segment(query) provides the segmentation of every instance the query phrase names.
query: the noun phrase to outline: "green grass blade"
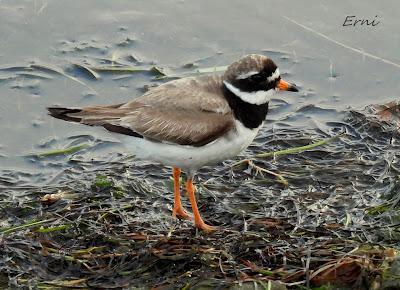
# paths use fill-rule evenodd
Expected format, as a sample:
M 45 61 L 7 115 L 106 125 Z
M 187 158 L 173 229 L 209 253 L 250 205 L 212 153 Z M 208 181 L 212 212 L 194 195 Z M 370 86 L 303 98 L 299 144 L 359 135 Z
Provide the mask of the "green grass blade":
M 88 144 L 80 144 L 82 145 L 72 146 L 67 148 L 61 149 L 57 149 L 42 153 L 35 154 L 36 156 L 41 157 L 46 157 L 60 155 L 67 155 L 72 154 L 82 149 L 90 147 L 90 145 Z
M 345 133 L 341 133 L 337 135 L 308 145 L 298 147 L 290 148 L 282 150 L 270 152 L 262 153 L 255 155 L 255 157 L 260 158 L 275 156 L 298 153 L 312 149 L 326 144 L 335 140 L 344 134 Z

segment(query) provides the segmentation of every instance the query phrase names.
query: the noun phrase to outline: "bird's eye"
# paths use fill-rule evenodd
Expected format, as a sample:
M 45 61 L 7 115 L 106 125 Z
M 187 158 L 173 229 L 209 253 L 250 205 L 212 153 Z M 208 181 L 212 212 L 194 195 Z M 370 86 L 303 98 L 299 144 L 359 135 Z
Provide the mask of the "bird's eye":
M 274 80 L 274 83 L 275 87 L 278 86 L 279 83 L 281 79 L 280 75 L 279 77 Z
M 254 74 L 256 75 L 252 75 L 250 78 L 253 82 L 257 82 L 257 83 L 262 81 L 264 78 L 261 74 Z

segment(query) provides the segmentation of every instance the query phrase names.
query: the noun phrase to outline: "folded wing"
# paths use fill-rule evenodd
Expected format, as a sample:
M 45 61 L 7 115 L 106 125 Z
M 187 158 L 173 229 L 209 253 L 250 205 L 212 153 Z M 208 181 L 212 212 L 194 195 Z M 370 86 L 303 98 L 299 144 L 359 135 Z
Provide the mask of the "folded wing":
M 218 93 L 218 79 L 213 76 L 206 79 L 200 79 L 188 78 L 167 83 L 151 90 L 142 96 L 137 98 L 129 103 L 109 106 L 98 106 L 79 109 L 73 109 L 54 107 L 48 109 L 52 116 L 61 119 L 93 126 L 102 126 L 110 131 L 122 134 L 151 139 L 157 141 L 185 145 L 200 146 L 211 142 L 234 127 L 234 119 L 232 113 L 224 97 Z

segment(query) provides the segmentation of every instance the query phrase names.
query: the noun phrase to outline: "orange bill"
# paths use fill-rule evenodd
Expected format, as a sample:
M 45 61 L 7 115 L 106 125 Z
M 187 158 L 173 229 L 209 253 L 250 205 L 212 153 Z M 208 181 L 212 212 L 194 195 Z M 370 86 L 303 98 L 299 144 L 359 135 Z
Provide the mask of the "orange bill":
M 288 91 L 298 92 L 299 91 L 295 84 L 291 84 L 281 79 L 280 80 L 277 85 L 277 88 L 281 90 Z

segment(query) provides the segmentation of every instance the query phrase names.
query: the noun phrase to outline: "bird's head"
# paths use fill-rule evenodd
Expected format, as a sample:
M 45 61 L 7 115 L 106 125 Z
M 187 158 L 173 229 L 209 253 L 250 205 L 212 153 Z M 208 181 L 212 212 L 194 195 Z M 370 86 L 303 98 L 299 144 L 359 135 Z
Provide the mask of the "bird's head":
M 292 91 L 297 92 L 298 88 L 294 85 L 282 80 L 277 65 L 272 60 L 265 56 L 261 55 L 252 54 L 246 56 L 230 65 L 227 69 L 224 75 L 224 83 L 227 89 L 243 100 L 248 103 L 260 105 L 268 102 L 274 93 L 278 90 Z

